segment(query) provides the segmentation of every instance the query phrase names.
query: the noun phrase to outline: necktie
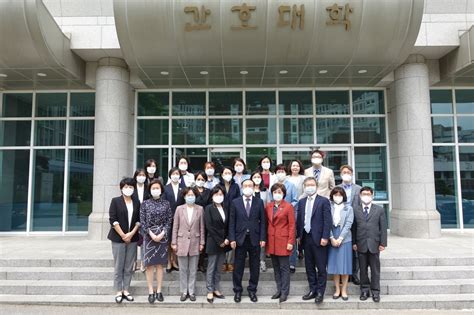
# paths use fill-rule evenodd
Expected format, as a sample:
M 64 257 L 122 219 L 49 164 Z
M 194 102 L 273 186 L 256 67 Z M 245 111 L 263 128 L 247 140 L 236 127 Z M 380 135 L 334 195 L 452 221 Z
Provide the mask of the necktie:
M 251 206 L 250 202 L 250 198 L 246 198 L 246 203 L 245 210 L 246 208 L 247 217 L 251 216 L 250 215 L 250 210 Z
M 368 210 L 369 208 L 368 207 L 364 207 L 364 213 L 363 211 L 366 222 L 368 219 Z
M 314 169 L 314 176 L 317 182 L 318 180 L 319 182 L 320 171 L 319 167 L 318 169 Z
M 311 202 L 312 198 L 310 197 L 307 198 L 305 213 L 305 221 L 304 228 L 307 233 L 310 233 L 311 229 L 311 221 L 312 211 Z

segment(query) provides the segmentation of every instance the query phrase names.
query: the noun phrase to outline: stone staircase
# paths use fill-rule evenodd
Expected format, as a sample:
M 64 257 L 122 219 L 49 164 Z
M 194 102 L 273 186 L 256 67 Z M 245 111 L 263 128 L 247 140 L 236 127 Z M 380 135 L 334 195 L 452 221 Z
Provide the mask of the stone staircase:
M 307 290 L 307 284 L 303 261 L 299 261 L 296 273 L 291 275 L 291 291 L 288 301 L 281 304 L 269 298 L 275 291 L 273 272 L 270 265 L 266 272 L 260 274 L 258 291 L 259 303 L 252 303 L 245 295 L 240 304 L 233 303 L 231 273 L 222 274 L 222 291 L 226 296 L 226 300 L 215 300 L 214 304 L 208 304 L 206 300 L 205 275 L 199 272 L 197 276 L 196 291 L 198 298 L 196 302 L 179 302 L 179 276 L 177 272 L 166 274 L 163 289 L 165 303 L 156 303 L 152 307 L 226 308 L 307 309 L 474 309 L 474 257 L 450 258 L 382 258 L 381 303 L 374 303 L 371 299 L 363 302 L 359 300 L 359 288 L 350 283 L 349 290 L 349 301 L 333 300 L 331 296 L 333 292 L 332 281 L 328 281 L 327 295 L 323 304 L 317 305 L 312 301 L 302 301 L 301 297 Z M 139 271 L 134 274 L 131 292 L 135 297 L 135 302 L 118 305 L 113 300 L 114 291 L 112 287 L 113 271 L 111 259 L 88 259 L 82 258 L 54 259 L 12 259 L 0 257 L 0 303 L 46 305 L 92 306 L 121 307 L 126 305 L 130 307 L 148 307 L 145 275 Z M 248 278 L 248 269 L 244 277 L 244 289 Z

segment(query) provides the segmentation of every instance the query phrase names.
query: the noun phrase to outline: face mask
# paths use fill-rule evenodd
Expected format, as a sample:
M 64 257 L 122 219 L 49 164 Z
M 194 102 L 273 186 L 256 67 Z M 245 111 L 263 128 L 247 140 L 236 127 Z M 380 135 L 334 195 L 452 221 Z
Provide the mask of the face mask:
M 267 170 L 271 169 L 270 168 L 270 163 L 262 163 L 261 165 L 262 169 Z
M 152 189 L 151 192 L 152 197 L 156 199 L 160 197 L 161 195 L 161 190 L 159 189 Z
M 133 194 L 134 190 L 134 188 L 132 187 L 124 187 L 122 190 L 123 195 L 128 196 L 126 197 L 130 197 Z
M 278 193 L 274 193 L 276 194 L 273 194 L 273 199 L 278 202 L 282 200 L 283 199 L 283 195 Z
M 333 199 L 334 203 L 338 204 L 338 205 L 342 203 L 343 201 L 343 197 L 341 196 L 334 196 Z
M 186 171 L 188 169 L 188 165 L 186 164 L 179 164 L 178 166 L 179 170 L 184 171 Z
M 277 173 L 276 176 L 277 180 L 281 182 L 282 181 L 286 178 L 286 173 Z
M 262 180 L 261 178 L 253 178 L 252 181 L 253 181 L 255 185 L 260 185 Z
M 361 195 L 361 200 L 363 204 L 367 205 L 371 203 L 372 202 L 372 198 L 371 196 L 363 195 L 362 197 Z
M 242 173 L 244 169 L 244 167 L 242 166 L 238 166 L 234 167 L 234 170 L 238 173 Z
M 224 181 L 229 182 L 232 180 L 232 175 L 226 174 L 227 175 L 223 175 L 223 177 Z
M 211 168 L 210 169 L 206 169 L 205 172 L 207 176 L 213 176 L 215 172 L 215 170 Z
M 186 196 L 185 199 L 186 203 L 190 205 L 195 203 L 195 201 L 196 197 L 194 196 Z
M 352 181 L 352 176 L 349 174 L 343 174 L 341 177 L 343 181 L 348 183 Z
M 180 177 L 179 175 L 173 174 L 175 175 L 171 175 L 171 181 L 175 183 L 177 183 L 179 181 Z
M 136 179 L 137 183 L 143 184 L 145 182 L 146 178 L 145 176 L 137 176 Z
M 307 188 L 306 186 L 304 190 L 307 195 L 312 196 L 316 191 L 316 187 L 312 186 L 308 186 Z
M 150 174 L 154 174 L 156 171 L 156 167 L 147 167 L 147 172 Z
M 214 203 L 219 204 L 221 204 L 223 202 L 224 198 L 224 196 L 219 195 L 215 195 L 213 198 Z
M 197 187 L 201 187 L 200 188 L 204 186 L 205 182 L 206 181 L 201 180 L 197 180 L 195 183 Z
M 243 190 L 243 194 L 248 197 L 252 195 L 253 193 L 253 189 L 249 187 L 245 187 Z
M 312 157 L 311 162 L 316 165 L 321 165 L 323 161 L 323 159 L 321 158 L 313 158 Z

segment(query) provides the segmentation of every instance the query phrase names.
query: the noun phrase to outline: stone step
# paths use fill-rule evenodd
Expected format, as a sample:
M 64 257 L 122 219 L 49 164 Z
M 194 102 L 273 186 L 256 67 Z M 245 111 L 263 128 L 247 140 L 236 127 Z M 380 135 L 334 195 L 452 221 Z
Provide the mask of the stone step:
M 95 268 L 91 267 L 0 267 L 0 280 L 99 280 L 108 281 L 113 278 L 113 268 L 109 267 L 99 267 Z M 474 266 L 409 266 L 407 267 L 382 267 L 381 280 L 426 280 L 449 279 L 474 279 Z M 298 267 L 295 273 L 291 275 L 292 281 L 306 281 L 307 277 L 304 267 Z M 260 280 L 265 281 L 274 281 L 273 269 L 269 268 L 266 272 L 260 272 Z M 165 280 L 170 281 L 179 281 L 179 273 L 175 271 L 165 275 Z M 145 274 L 137 270 L 133 276 L 134 281 L 142 281 L 146 280 Z M 232 273 L 225 272 L 221 274 L 222 281 L 232 281 Z M 197 281 L 205 281 L 205 274 L 197 272 Z M 249 273 L 247 268 L 244 273 Z
M 0 260 L 0 267 L 113 267 L 113 262 L 112 258 L 92 259 L 70 258 L 52 259 L 42 259 L 8 258 L 2 257 Z M 382 253 L 381 258 L 381 267 L 398 267 L 421 266 L 474 266 L 474 256 L 458 257 L 442 257 L 438 258 L 428 257 L 406 258 L 395 258 L 384 256 Z M 304 267 L 304 260 L 298 260 L 297 266 Z M 271 268 L 271 260 L 267 258 L 267 265 Z
M 113 293 L 112 280 L 106 281 L 76 280 L 78 281 L 64 280 L 51 281 L 39 280 L 0 280 L 0 294 L 48 295 L 107 295 Z M 457 294 L 474 293 L 474 279 L 453 279 L 449 280 L 385 280 L 381 281 L 381 295 L 414 295 L 437 294 L 443 295 L 452 294 Z M 293 281 L 291 284 L 291 295 L 296 296 L 300 296 L 306 293 L 308 289 L 307 281 Z M 275 285 L 274 281 L 259 281 L 258 294 L 271 296 L 275 291 Z M 166 295 L 179 295 L 179 281 L 164 281 L 162 293 Z M 147 295 L 147 291 L 146 281 L 133 281 L 131 291 L 135 295 Z M 202 281 L 196 281 L 196 295 L 206 295 L 206 284 Z M 232 281 L 223 281 L 221 285 L 222 292 L 227 295 L 232 294 Z M 359 294 L 359 287 L 349 284 L 348 293 L 354 295 Z M 326 293 L 331 295 L 334 290 L 332 283 L 328 282 Z M 243 283 L 245 288 L 248 276 L 246 276 Z
M 438 310 L 445 309 L 474 309 L 474 294 L 440 295 L 436 294 L 414 295 L 382 295 L 380 303 L 375 303 L 370 299 L 366 301 L 360 301 L 358 295 L 350 295 L 348 301 L 337 300 L 327 297 L 322 304 L 317 305 L 312 301 L 302 301 L 300 296 L 290 296 L 286 302 L 282 303 L 260 294 L 258 303 L 253 303 L 244 295 L 241 303 L 234 303 L 232 295 L 228 295 L 224 300 L 215 300 L 213 304 L 208 304 L 204 296 L 197 296 L 197 302 L 179 302 L 179 296 L 164 296 L 165 302 L 151 305 L 147 302 L 147 296 L 135 296 L 135 302 L 124 302 L 120 304 L 116 304 L 113 299 L 113 295 L 33 295 L 26 297 L 20 293 L 15 295 L 0 295 L 0 303 L 18 305 L 51 305 L 87 307 L 91 306 L 113 308 L 118 309 L 126 306 L 129 311 L 136 308 L 137 310 L 155 308 L 170 308 L 197 309 L 201 308 L 232 309 L 312 309 L 316 310 L 341 309 L 434 309 Z

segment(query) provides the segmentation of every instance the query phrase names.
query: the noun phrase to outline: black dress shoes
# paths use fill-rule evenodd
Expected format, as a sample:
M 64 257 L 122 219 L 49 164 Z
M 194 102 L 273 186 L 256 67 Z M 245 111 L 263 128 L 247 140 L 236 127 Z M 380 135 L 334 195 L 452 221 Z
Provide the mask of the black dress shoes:
M 275 293 L 271 298 L 272 299 L 279 299 L 281 295 L 281 293 L 279 292 Z
M 252 302 L 256 303 L 258 300 L 256 293 L 252 292 L 249 292 L 249 297 Z
M 215 298 L 221 299 L 225 299 L 225 296 L 222 294 L 218 294 L 214 292 L 213 295 Z
M 285 295 L 281 295 L 279 299 L 280 304 L 281 303 L 286 301 L 287 300 L 287 296 Z
M 188 296 L 190 300 L 190 301 L 195 302 L 196 300 L 196 295 L 194 294 L 190 294 L 192 295 L 188 295 Z
M 155 293 L 151 293 L 153 294 L 149 294 L 148 298 L 148 302 L 151 304 L 154 304 L 155 300 Z
M 372 297 L 373 301 L 377 303 L 380 302 L 380 295 L 376 294 L 378 295 L 373 295 Z
M 187 293 L 183 293 L 180 298 L 180 301 L 183 302 L 187 300 L 188 296 L 188 294 Z
M 164 298 L 162 292 L 157 292 L 155 295 L 156 300 L 160 302 L 163 302 L 164 300 Z
M 315 303 L 317 304 L 321 304 L 323 302 L 324 298 L 324 296 L 322 294 L 318 293 L 315 299 Z
M 295 273 L 296 272 L 296 268 L 294 266 L 290 266 L 289 270 L 290 268 L 290 273 Z
M 367 292 L 362 292 L 360 296 L 360 300 L 363 301 L 367 300 L 369 296 L 369 293 Z
M 123 298 L 128 301 L 131 302 L 135 301 L 134 300 L 134 297 L 130 294 L 127 295 L 123 294 Z
M 304 300 L 308 300 L 313 299 L 316 297 L 316 293 L 315 293 L 311 291 L 309 292 L 301 298 Z
M 234 300 L 236 303 L 240 303 L 241 301 L 241 292 L 236 292 L 234 296 Z
M 115 302 L 119 304 L 122 303 L 124 296 L 123 298 L 123 294 L 121 295 L 116 295 L 115 298 Z

